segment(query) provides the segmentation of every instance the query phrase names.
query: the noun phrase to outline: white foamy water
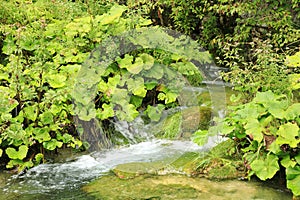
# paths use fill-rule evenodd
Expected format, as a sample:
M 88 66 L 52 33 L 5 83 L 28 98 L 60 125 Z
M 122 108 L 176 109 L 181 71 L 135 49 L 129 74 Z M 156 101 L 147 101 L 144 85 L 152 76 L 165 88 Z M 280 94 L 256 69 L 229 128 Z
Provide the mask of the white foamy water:
M 152 140 L 135 144 L 125 147 L 80 156 L 73 161 L 64 163 L 42 164 L 29 170 L 24 176 L 12 176 L 2 190 L 7 193 L 30 194 L 50 193 L 54 191 L 78 188 L 84 184 L 106 173 L 115 166 L 119 164 L 133 162 L 146 162 L 159 160 L 172 157 L 172 158 L 176 159 L 185 152 L 191 151 L 196 152 L 206 151 L 209 147 L 205 146 L 201 147 L 189 141 Z

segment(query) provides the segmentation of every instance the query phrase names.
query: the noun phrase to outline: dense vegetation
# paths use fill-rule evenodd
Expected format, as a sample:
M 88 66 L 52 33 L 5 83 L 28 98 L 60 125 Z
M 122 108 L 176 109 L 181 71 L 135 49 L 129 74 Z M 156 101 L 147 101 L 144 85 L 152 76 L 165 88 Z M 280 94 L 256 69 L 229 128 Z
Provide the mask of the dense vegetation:
M 43 160 L 45 152 L 64 147 L 83 148 L 82 141 L 77 137 L 75 119 L 88 121 L 96 117 L 104 121 L 115 116 L 122 120 L 132 121 L 142 110 L 150 120 L 158 120 L 160 111 L 176 105 L 179 92 L 177 86 L 160 82 L 176 79 L 179 74 L 196 84 L 203 78 L 191 60 L 195 56 L 188 53 L 195 51 L 195 44 L 186 38 L 174 38 L 157 28 L 156 33 L 167 40 L 166 45 L 172 45 L 180 49 L 181 44 L 188 44 L 193 51 L 183 51 L 170 52 L 170 49 L 155 49 L 155 44 L 140 41 L 154 41 L 151 37 L 151 31 L 141 40 L 140 36 L 125 35 L 127 45 L 140 46 L 120 55 L 110 55 L 111 50 L 97 47 L 101 42 L 108 41 L 109 36 L 115 36 L 136 28 L 158 25 L 177 30 L 197 40 L 199 44 L 210 52 L 218 65 L 227 68 L 228 72 L 222 74 L 223 79 L 233 84 L 240 96 L 233 96 L 236 106 L 229 108 L 227 117 L 221 120 L 220 127 L 195 132 L 201 134 L 221 130 L 222 133 L 235 141 L 249 171 L 249 177 L 254 174 L 262 180 L 271 179 L 281 168 L 286 175 L 287 186 L 296 196 L 300 196 L 300 105 L 299 101 L 300 79 L 300 0 L 278 1 L 247 1 L 221 0 L 217 1 L 197 0 L 184 1 L 180 0 L 166 0 L 148 1 L 142 0 L 112 1 L 98 0 L 82 2 L 56 1 L 38 1 L 12 0 L 2 2 L 0 6 L 0 92 L 0 163 L 7 168 L 18 167 L 19 170 L 39 164 Z M 91 63 L 84 62 L 96 47 L 94 54 L 109 55 L 113 62 L 102 68 L 89 68 Z M 203 63 L 211 62 L 206 52 L 200 51 L 202 57 L 198 62 Z M 88 73 L 100 75 L 101 79 L 94 80 Z M 96 87 L 96 94 L 86 94 L 87 90 L 79 91 L 89 88 L 92 93 Z M 78 72 L 84 72 L 88 74 L 79 73 L 79 82 L 75 83 Z M 94 110 L 87 109 L 91 103 Z M 72 103 L 74 99 L 76 103 L 75 110 Z M 86 84 L 80 88 L 81 81 Z M 119 46 L 120 41 L 113 40 Z M 163 66 L 170 66 L 162 71 Z M 153 101 L 158 105 L 151 106 Z M 98 61 L 89 59 L 93 63 Z M 74 94 L 74 85 L 77 90 Z

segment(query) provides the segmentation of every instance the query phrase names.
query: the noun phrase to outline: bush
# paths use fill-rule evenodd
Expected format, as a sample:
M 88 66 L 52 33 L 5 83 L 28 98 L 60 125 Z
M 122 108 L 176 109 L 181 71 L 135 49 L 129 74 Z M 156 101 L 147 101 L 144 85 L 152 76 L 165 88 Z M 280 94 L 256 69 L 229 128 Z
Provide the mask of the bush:
M 127 5 L 134 9 L 138 9 L 145 14 L 150 14 L 154 22 L 165 26 L 169 26 L 189 35 L 198 40 L 201 45 L 214 55 L 215 60 L 218 65 L 229 68 L 230 72 L 222 74 L 224 79 L 234 84 L 235 89 L 252 96 L 259 91 L 263 91 L 272 90 L 277 93 L 283 93 L 288 94 L 291 92 L 288 84 L 288 74 L 300 73 L 295 68 L 291 68 L 284 63 L 286 55 L 291 55 L 299 51 L 300 39 L 299 21 L 300 17 L 299 0 L 281 1 L 233 1 L 235 0 L 212 1 L 194 0 L 190 1 L 174 0 L 139 1 L 127 0 Z
M 91 8 L 86 4 L 61 1 L 38 1 L 34 3 L 27 1 L 11 1 L 0 4 L 1 16 L 0 36 L 1 41 L 0 86 L 1 95 L 0 100 L 0 108 L 1 112 L 0 119 L 0 161 L 7 164 L 7 168 L 16 167 L 20 170 L 40 163 L 45 152 L 52 151 L 65 146 L 80 148 L 83 144 L 77 137 L 73 121 L 72 92 L 77 74 L 83 62 L 99 42 L 110 35 L 114 35 L 134 27 L 138 24 L 148 21 L 137 16 L 123 17 L 122 13 L 126 12 L 126 7 L 117 5 L 100 6 Z M 12 12 L 15 17 L 10 17 Z

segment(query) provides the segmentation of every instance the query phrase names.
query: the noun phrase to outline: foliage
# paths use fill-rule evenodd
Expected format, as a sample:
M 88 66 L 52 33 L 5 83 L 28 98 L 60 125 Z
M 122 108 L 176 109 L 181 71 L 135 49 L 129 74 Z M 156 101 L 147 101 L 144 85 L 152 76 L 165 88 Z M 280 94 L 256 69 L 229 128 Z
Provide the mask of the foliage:
M 102 1 L 91 1 L 87 3 L 56 1 L 40 1 L 36 2 L 24 1 L 12 1 L 1 4 L 1 24 L 0 28 L 1 50 L 0 77 L 1 81 L 0 88 L 1 92 L 0 105 L 1 114 L 0 119 L 0 158 L 2 163 L 6 163 L 7 168 L 16 167 L 20 170 L 40 163 L 45 152 L 67 147 L 80 148 L 82 143 L 77 136 L 73 117 L 78 116 L 80 120 L 88 121 L 94 118 L 104 121 L 116 117 L 120 120 L 133 121 L 142 111 L 151 120 L 158 121 L 163 110 L 175 106 L 180 92 L 180 88 L 189 81 L 199 85 L 203 78 L 200 72 L 191 59 L 201 64 L 211 63 L 211 59 L 208 53 L 201 50 L 196 42 L 187 37 L 177 35 L 157 28 L 147 30 L 138 28 L 150 25 L 151 21 L 134 14 L 123 15 L 129 11 L 126 7 Z M 111 48 L 109 42 L 113 41 L 120 47 L 125 44 L 117 41 L 117 36 L 122 35 L 123 42 L 127 43 L 126 48 L 115 54 L 117 49 Z M 134 34 L 128 30 L 136 28 L 140 30 Z M 7 13 L 16 13 L 15 17 L 10 17 Z M 101 58 L 105 63 L 98 65 Z M 73 109 L 72 100 L 76 101 Z
M 138 10 L 142 13 L 150 15 L 154 23 L 174 28 L 197 39 L 201 45 L 212 53 L 217 64 L 230 69 L 230 71 L 222 75 L 224 79 L 234 84 L 235 89 L 252 96 L 259 91 L 263 91 L 272 90 L 277 93 L 291 94 L 288 82 L 288 74 L 299 74 L 299 70 L 284 63 L 285 57 L 299 51 L 300 37 L 299 23 L 300 15 L 299 0 L 279 1 L 246 1 L 224 0 L 220 1 L 196 0 L 187 1 L 177 0 L 158 0 L 154 1 L 134 0 L 127 0 L 127 5 L 132 8 Z
M 300 131 L 299 127 L 300 123 L 300 103 L 290 103 L 285 95 L 277 95 L 270 91 L 265 92 L 258 92 L 253 100 L 246 104 L 235 106 L 230 108 L 230 112 L 228 116 L 222 120 L 217 129 L 211 130 L 212 131 L 219 131 L 223 134 L 236 141 L 240 146 L 240 148 L 244 154 L 246 165 L 250 171 L 249 177 L 254 174 L 262 180 L 270 179 L 278 172 L 281 166 L 286 169 L 287 186 L 295 195 L 299 195 L 299 172 L 300 161 L 299 159 L 300 153 L 299 149 L 300 141 Z
M 122 13 L 126 11 L 127 7 L 109 4 L 91 8 L 86 4 L 61 1 L 40 1 L 36 2 L 22 1 L 4 2 L 1 6 L 1 24 L 0 28 L 1 48 L 0 79 L 1 79 L 0 88 L 1 93 L 0 102 L 1 113 L 0 118 L 0 144 L 1 148 L 0 157 L 2 163 L 7 163 L 6 168 L 16 167 L 20 170 L 40 163 L 43 153 L 67 146 L 79 149 L 83 143 L 77 137 L 74 131 L 72 100 L 71 92 L 72 92 L 77 74 L 81 67 L 81 63 L 85 60 L 95 46 L 106 37 L 117 34 L 127 29 L 133 28 L 146 21 L 139 17 L 123 18 Z M 15 17 L 10 17 L 9 13 L 14 13 Z
M 145 121 L 160 122 L 163 110 L 171 108 L 178 105 L 178 100 L 183 88 L 187 84 L 197 84 L 201 83 L 203 79 L 200 67 L 211 62 L 210 55 L 206 52 L 199 48 L 197 43 L 188 37 L 174 34 L 174 32 L 157 27 L 147 27 L 125 32 L 115 37 L 110 37 L 103 41 L 100 46 L 95 49 L 90 57 L 83 65 L 79 73 L 73 93 L 75 108 L 75 113 L 80 120 L 93 123 L 94 119 L 99 120 L 108 120 L 112 118 L 117 118 L 118 120 L 132 122 L 141 112 L 148 119 Z M 89 134 L 89 128 L 84 128 L 83 125 L 82 134 Z M 197 63 L 198 67 L 193 63 Z

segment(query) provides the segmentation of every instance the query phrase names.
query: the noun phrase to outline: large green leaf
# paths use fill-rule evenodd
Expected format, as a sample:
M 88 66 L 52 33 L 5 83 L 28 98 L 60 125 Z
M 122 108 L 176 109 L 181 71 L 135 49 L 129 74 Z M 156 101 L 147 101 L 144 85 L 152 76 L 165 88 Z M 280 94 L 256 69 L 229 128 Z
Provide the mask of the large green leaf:
M 47 81 L 53 89 L 54 88 L 60 88 L 66 85 L 66 83 L 67 77 L 65 75 L 59 74 L 52 74 L 47 76 Z
M 295 149 L 300 141 L 299 136 L 299 128 L 297 124 L 294 124 L 289 122 L 280 126 L 278 131 L 277 132 L 278 138 L 276 139 L 276 143 L 280 145 L 285 144 L 291 145 L 289 146 Z
M 279 99 L 283 97 L 283 95 L 277 95 L 273 93 L 273 92 L 269 90 L 270 91 L 263 92 L 259 92 L 257 93 L 255 99 L 254 97 L 253 101 L 260 104 L 264 104 L 264 106 L 270 102 L 274 102 L 274 101 Z
M 19 146 L 19 150 L 18 151 L 15 149 L 11 147 L 8 147 L 5 152 L 6 152 L 6 153 L 10 159 L 16 159 L 23 160 L 26 156 L 28 151 L 28 147 L 24 145 L 20 145 L 22 146 Z
M 298 163 L 297 162 L 291 159 L 290 156 L 291 155 L 287 155 L 283 156 L 282 160 L 280 162 L 282 166 L 286 168 L 291 167 L 296 167 L 294 166 Z
M 287 187 L 292 191 L 295 196 L 300 196 L 300 166 L 298 165 L 294 167 L 289 167 L 286 169 Z
M 43 147 L 48 150 L 53 150 L 57 148 L 57 147 L 60 148 L 61 148 L 63 144 L 64 143 L 56 140 L 57 139 L 52 139 L 49 141 L 43 142 Z
M 286 101 L 273 101 L 263 104 L 266 105 L 267 108 L 270 113 L 275 117 L 279 119 L 283 119 L 284 118 L 286 114 L 285 113 L 285 109 L 287 108 L 288 102 Z
M 138 56 L 143 60 L 144 65 L 143 63 L 143 69 L 148 70 L 154 65 L 154 59 L 155 61 L 154 57 L 151 56 L 151 55 L 144 53 Z
M 43 128 L 36 128 L 33 130 L 34 136 L 34 137 L 38 142 L 42 143 L 42 142 L 51 140 L 51 137 L 49 133 L 49 128 L 45 127 Z
M 116 60 L 118 63 L 120 68 L 126 68 L 131 65 L 132 65 L 133 61 L 133 59 L 134 57 L 128 54 L 125 54 L 124 58 L 123 59 L 119 58 L 116 59 Z
M 262 180 L 264 180 L 272 178 L 276 173 L 279 170 L 278 157 L 272 154 L 268 154 L 266 158 L 264 159 L 258 159 L 253 161 L 250 166 L 252 167 L 250 168 L 254 171 L 258 178 L 259 178 Z
M 132 121 L 139 115 L 139 113 L 136 109 L 136 108 L 133 104 L 129 104 L 128 102 L 124 100 L 120 100 L 118 103 L 119 108 L 120 109 L 116 110 L 116 116 L 117 116 L 119 120 L 123 120 L 131 122 Z
M 102 120 L 107 119 L 114 116 L 114 112 L 113 108 L 111 104 L 105 104 L 105 102 L 102 106 L 102 109 L 98 109 L 97 112 L 96 116 L 97 118 Z
M 37 116 L 37 106 L 33 105 L 35 106 L 28 106 L 24 107 L 23 112 L 24 116 L 28 119 L 34 121 L 36 120 Z
M 143 66 L 144 66 L 142 58 L 138 57 L 135 60 L 134 64 L 133 64 L 126 66 L 126 68 L 129 72 L 133 74 L 137 74 L 141 72 L 143 70 Z
M 143 74 L 145 77 L 157 79 L 158 80 L 162 78 L 164 74 L 164 66 L 160 64 L 157 63 L 156 62 L 150 70 L 147 70 L 143 71 Z
M 152 121 L 157 122 L 160 120 L 162 112 L 165 108 L 165 106 L 161 104 L 156 105 L 158 106 L 152 106 L 148 105 L 146 111 L 145 109 L 145 113 L 147 113 L 147 114 Z
M 114 21 L 121 17 L 123 13 L 126 9 L 126 7 L 124 6 L 118 5 L 114 5 L 109 11 L 108 13 L 101 16 L 100 21 L 101 25 L 105 25 L 113 23 Z
M 40 119 L 41 121 L 44 125 L 51 124 L 55 121 L 53 121 L 53 116 L 51 112 L 52 111 L 45 111 L 47 112 L 43 112 L 40 116 Z
M 266 109 L 260 105 L 252 103 L 248 103 L 248 104 L 243 105 L 243 108 L 236 111 L 236 114 L 240 116 L 243 119 L 258 119 L 262 114 L 266 112 Z
M 200 146 L 202 146 L 207 143 L 208 139 L 208 131 L 206 130 L 200 130 L 196 131 L 193 135 L 191 139 L 192 139 L 192 141 Z
M 145 97 L 147 92 L 147 91 L 144 85 L 144 79 L 140 77 L 133 79 L 131 79 L 127 80 L 127 82 L 128 90 L 132 92 L 135 95 L 141 97 Z
M 300 116 L 300 103 L 297 103 L 293 104 L 286 110 L 285 117 L 288 120 L 293 120 Z
M 261 142 L 263 138 L 263 132 L 264 128 L 257 119 L 250 119 L 245 126 L 247 136 L 248 135 L 254 136 L 253 137 L 253 139 L 259 142 Z

